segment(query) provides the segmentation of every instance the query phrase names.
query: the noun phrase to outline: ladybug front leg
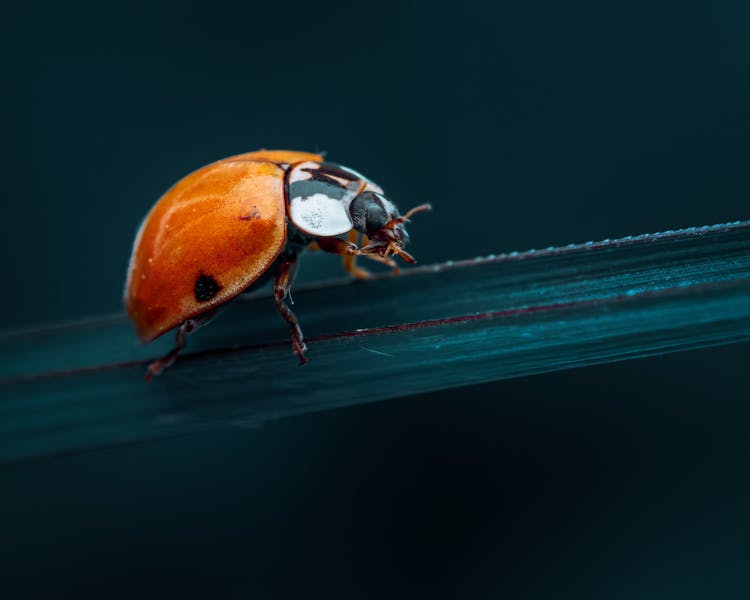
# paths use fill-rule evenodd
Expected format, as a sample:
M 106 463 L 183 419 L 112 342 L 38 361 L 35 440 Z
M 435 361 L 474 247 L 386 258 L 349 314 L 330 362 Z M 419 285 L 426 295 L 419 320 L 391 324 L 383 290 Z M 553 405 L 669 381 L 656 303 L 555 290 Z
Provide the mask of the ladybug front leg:
M 293 349 L 300 359 L 300 365 L 309 361 L 304 354 L 307 348 L 304 342 L 303 335 L 297 319 L 293 312 L 284 301 L 288 294 L 291 285 L 293 270 L 296 265 L 296 256 L 280 263 L 277 269 L 273 288 L 275 301 L 277 309 L 283 318 L 288 322 L 291 332 Z
M 386 257 L 380 256 L 379 254 L 371 253 L 364 253 L 360 256 L 363 256 L 369 259 L 386 265 L 392 269 L 394 275 L 399 275 L 400 271 L 397 264 L 393 259 Z
M 340 255 L 344 257 L 344 267 L 347 272 L 352 274 L 356 279 L 365 279 L 370 277 L 371 273 L 365 269 L 357 266 L 355 260 L 357 256 L 368 256 L 369 253 L 363 253 L 355 242 L 358 235 L 356 231 L 352 230 L 349 234 L 347 241 L 336 237 L 320 237 L 315 239 L 315 243 L 320 250 L 330 253 Z
M 365 269 L 357 266 L 356 261 L 357 254 L 352 254 L 346 253 L 343 257 L 343 263 L 345 271 L 358 279 L 366 279 L 370 277 L 371 273 Z M 356 248 L 358 243 L 361 241 L 361 234 L 352 228 L 348 235 L 348 242 Z M 347 245 L 347 249 L 352 247 Z

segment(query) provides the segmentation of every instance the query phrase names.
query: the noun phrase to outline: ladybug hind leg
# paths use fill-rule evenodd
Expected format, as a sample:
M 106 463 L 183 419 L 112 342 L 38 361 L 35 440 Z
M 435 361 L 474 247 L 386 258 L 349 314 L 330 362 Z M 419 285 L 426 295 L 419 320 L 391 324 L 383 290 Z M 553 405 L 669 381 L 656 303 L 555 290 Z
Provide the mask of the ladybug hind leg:
M 151 381 L 153 377 L 160 374 L 167 368 L 174 364 L 179 354 L 184 348 L 186 344 L 186 336 L 211 320 L 216 314 L 217 310 L 212 310 L 187 320 L 180 325 L 176 332 L 175 345 L 171 351 L 162 357 L 150 363 L 145 376 L 145 381 Z
M 286 320 L 290 327 L 293 349 L 299 358 L 301 364 L 308 362 L 305 353 L 307 349 L 299 323 L 295 315 L 286 303 L 285 300 L 289 293 L 296 265 L 296 256 L 290 256 L 278 264 L 273 287 L 274 297 L 277 309 L 283 318 Z

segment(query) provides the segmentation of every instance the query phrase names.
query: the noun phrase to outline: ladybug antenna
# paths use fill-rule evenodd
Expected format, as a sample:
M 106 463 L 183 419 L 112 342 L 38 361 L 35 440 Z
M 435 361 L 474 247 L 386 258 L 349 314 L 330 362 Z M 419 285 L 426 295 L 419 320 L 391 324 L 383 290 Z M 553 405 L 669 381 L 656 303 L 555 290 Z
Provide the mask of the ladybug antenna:
M 398 225 L 409 221 L 410 217 L 414 214 L 418 212 L 426 212 L 432 210 L 431 204 L 427 203 L 415 207 L 411 209 L 405 214 L 394 219 L 387 225 L 392 228 Z

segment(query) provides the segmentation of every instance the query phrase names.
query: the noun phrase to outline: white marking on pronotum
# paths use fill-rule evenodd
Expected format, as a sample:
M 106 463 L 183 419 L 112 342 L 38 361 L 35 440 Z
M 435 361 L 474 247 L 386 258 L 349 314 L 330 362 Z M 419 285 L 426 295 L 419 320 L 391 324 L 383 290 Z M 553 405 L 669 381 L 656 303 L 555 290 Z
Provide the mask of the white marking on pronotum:
M 380 194 L 384 194 L 382 188 L 360 173 L 348 167 L 342 165 L 338 165 L 342 170 L 347 172 L 360 179 L 366 183 L 365 191 L 372 191 Z
M 339 199 L 331 198 L 320 192 L 307 197 L 294 197 L 290 203 L 290 216 L 295 225 L 305 232 L 313 235 L 327 237 L 343 234 L 352 229 L 352 223 L 346 208 L 348 204 Z
M 312 175 L 311 170 L 316 170 L 320 168 L 320 164 L 309 160 L 308 162 L 302 163 L 296 166 L 291 172 L 288 180 L 290 184 L 298 182 L 312 179 Z
M 342 188 L 346 188 L 347 186 L 351 184 L 351 180 L 346 179 L 342 177 L 337 176 L 327 172 L 324 175 L 328 178 L 333 180 L 339 184 Z

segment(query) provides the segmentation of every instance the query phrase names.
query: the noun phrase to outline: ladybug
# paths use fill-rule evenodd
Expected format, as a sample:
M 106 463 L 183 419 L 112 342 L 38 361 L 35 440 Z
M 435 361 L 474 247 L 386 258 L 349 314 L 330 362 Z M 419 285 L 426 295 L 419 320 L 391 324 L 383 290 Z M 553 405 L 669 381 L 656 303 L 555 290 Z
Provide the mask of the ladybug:
M 272 280 L 275 305 L 291 329 L 292 346 L 302 365 L 306 360 L 306 345 L 297 319 L 286 302 L 300 252 L 309 247 L 343 256 L 345 270 L 356 277 L 365 277 L 368 273 L 355 265 L 355 256 L 363 256 L 386 264 L 398 271 L 393 255 L 413 264 L 415 260 L 404 248 L 409 239 L 404 225 L 412 214 L 431 209 L 426 203 L 401 215 L 379 186 L 350 168 L 323 161 L 322 155 L 297 151 L 262 150 L 225 158 L 196 170 L 173 185 L 151 209 L 137 232 L 127 274 L 123 303 L 144 344 L 177 327 L 175 347 L 167 354 L 148 365 L 147 381 L 172 364 L 186 344 L 186 335 L 211 319 L 219 308 L 243 292 Z

